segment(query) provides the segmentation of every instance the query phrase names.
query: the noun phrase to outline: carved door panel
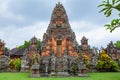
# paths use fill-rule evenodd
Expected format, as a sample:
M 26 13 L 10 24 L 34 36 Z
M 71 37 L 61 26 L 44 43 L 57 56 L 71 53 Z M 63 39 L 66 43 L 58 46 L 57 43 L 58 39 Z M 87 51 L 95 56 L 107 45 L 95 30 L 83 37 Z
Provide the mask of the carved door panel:
M 61 45 L 57 45 L 57 57 L 61 57 Z
M 62 53 L 61 46 L 61 40 L 58 40 L 57 43 L 57 55 L 55 56 L 60 57 L 61 57 L 61 51 Z

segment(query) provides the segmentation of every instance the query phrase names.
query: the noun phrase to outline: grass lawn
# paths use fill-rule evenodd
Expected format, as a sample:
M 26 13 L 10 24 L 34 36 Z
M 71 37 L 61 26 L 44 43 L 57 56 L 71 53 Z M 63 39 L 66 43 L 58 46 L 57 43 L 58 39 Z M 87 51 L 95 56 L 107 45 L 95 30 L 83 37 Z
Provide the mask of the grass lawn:
M 55 78 L 51 77 L 47 77 L 33 78 L 29 78 L 30 73 L 0 73 L 0 80 L 120 80 L 120 72 L 100 72 L 102 73 L 98 72 L 100 73 L 88 73 L 89 77 L 71 77 L 57 78 L 59 77 Z

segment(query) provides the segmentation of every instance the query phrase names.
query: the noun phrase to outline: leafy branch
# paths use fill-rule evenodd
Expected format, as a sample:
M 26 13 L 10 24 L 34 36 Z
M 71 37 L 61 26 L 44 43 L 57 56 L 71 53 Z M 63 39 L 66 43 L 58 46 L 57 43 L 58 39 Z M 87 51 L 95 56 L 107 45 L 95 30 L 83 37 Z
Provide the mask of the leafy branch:
M 118 10 L 116 11 L 120 12 L 120 0 L 106 0 L 102 1 L 102 5 L 101 3 L 98 7 L 102 7 L 102 9 L 98 12 L 102 13 L 100 12 L 104 12 L 104 14 L 106 17 L 110 17 L 113 11 L 114 10 Z M 108 28 L 110 31 L 111 32 L 115 30 L 116 28 L 120 27 L 120 18 L 117 19 L 113 19 L 110 24 L 106 24 L 105 26 L 107 30 Z M 117 15 L 120 17 L 120 13 Z M 110 1 L 111 1 L 111 2 L 110 3 Z

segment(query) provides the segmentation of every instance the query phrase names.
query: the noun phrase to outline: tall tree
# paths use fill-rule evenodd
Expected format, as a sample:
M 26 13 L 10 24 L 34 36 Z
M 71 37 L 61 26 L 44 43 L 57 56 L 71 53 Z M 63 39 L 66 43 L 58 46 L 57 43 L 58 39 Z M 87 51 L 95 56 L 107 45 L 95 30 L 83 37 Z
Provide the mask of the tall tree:
M 106 17 L 110 17 L 113 11 L 114 10 L 118 11 L 118 18 L 113 19 L 111 22 L 111 23 L 105 25 L 106 29 L 109 29 L 110 31 L 111 32 L 115 30 L 116 28 L 120 27 L 120 0 L 103 0 L 102 3 L 97 7 L 102 7 L 102 9 L 98 12 L 104 12 L 104 14 Z

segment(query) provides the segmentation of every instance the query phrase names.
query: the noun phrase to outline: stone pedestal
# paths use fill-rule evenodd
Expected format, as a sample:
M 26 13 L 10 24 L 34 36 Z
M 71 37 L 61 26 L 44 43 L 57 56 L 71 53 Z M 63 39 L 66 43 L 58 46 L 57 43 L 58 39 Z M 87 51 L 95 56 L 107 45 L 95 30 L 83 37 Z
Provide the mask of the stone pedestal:
M 56 76 L 56 72 L 52 71 L 50 74 L 50 76 Z
M 57 76 L 69 76 L 68 72 L 57 72 Z
M 32 66 L 31 77 L 40 77 L 39 68 L 40 67 L 38 63 L 35 62 L 34 66 L 33 64 Z
M 30 72 L 29 66 L 25 66 L 23 67 L 22 67 L 20 72 Z
M 79 63 L 79 69 L 78 76 L 81 77 L 87 77 L 89 75 L 86 74 L 86 70 L 85 63 L 84 65 L 82 61 L 80 65 Z
M 79 73 L 78 76 L 81 77 L 88 77 L 88 75 L 87 74 L 83 74 Z
M 45 67 L 45 75 L 48 76 L 48 64 L 46 64 Z
M 25 58 L 22 58 L 21 63 L 21 72 L 29 72 L 30 70 L 28 64 L 27 66 L 27 62 Z

